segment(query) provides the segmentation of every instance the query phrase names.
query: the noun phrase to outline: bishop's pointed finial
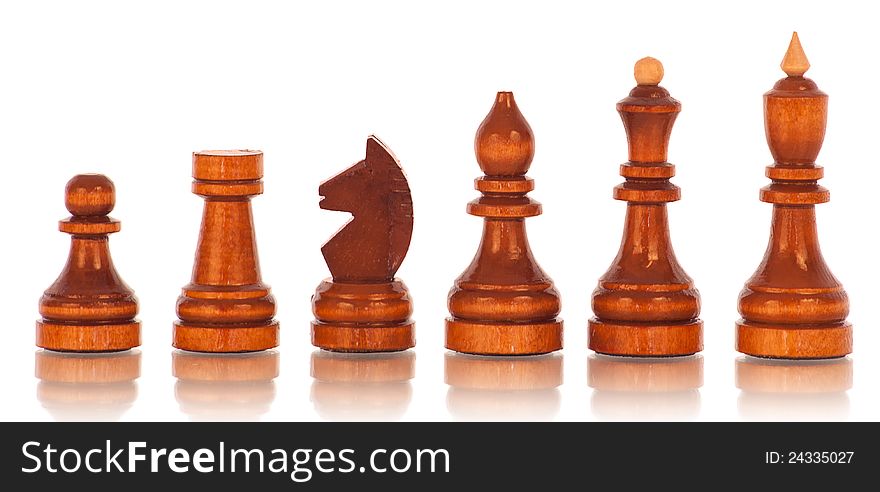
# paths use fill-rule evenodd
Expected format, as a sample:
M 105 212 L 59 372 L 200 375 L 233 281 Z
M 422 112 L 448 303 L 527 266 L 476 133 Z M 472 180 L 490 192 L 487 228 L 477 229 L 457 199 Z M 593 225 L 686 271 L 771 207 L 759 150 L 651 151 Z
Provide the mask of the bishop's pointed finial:
M 802 48 L 797 32 L 793 32 L 790 44 L 780 66 L 785 73 L 790 77 L 798 77 L 803 76 L 806 71 L 810 68 L 810 64 Z
M 634 75 L 638 85 L 651 85 L 656 86 L 661 82 L 664 75 L 664 69 L 662 63 L 657 59 L 650 57 L 644 57 L 636 62 L 634 69 Z
M 533 134 L 529 124 L 518 108 L 512 92 L 503 91 L 497 93 L 494 105 L 476 132 L 475 143 L 475 150 L 477 161 L 482 171 L 488 176 L 522 176 L 529 170 L 535 151 Z

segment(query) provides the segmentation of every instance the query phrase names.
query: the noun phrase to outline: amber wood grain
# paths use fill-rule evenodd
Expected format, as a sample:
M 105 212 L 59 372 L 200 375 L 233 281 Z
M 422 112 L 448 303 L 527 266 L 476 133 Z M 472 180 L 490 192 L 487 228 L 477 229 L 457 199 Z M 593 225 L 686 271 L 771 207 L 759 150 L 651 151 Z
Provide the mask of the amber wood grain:
M 549 353 L 562 348 L 563 322 L 558 317 L 561 307 L 560 297 L 551 279 L 539 266 L 532 253 L 526 233 L 525 218 L 541 215 L 541 204 L 526 196 L 534 187 L 534 181 L 526 176 L 534 155 L 534 140 L 531 128 L 521 113 L 511 92 L 499 92 L 491 110 L 478 129 L 475 140 L 475 154 L 485 176 L 475 180 L 475 187 L 483 195 L 468 204 L 467 213 L 484 218 L 483 236 L 476 255 L 469 266 L 456 280 L 448 295 L 448 307 L 451 315 L 446 321 L 446 347 L 457 352 L 486 355 L 523 355 Z
M 703 324 L 700 318 L 700 296 L 692 280 L 678 262 L 671 243 L 666 204 L 680 199 L 680 189 L 669 181 L 675 174 L 675 167 L 667 161 L 668 144 L 673 124 L 681 108 L 680 103 L 671 97 L 668 91 L 658 85 L 664 72 L 661 63 L 651 57 L 636 62 L 635 73 L 638 85 L 616 106 L 624 125 L 629 146 L 629 161 L 620 166 L 620 173 L 626 181 L 614 189 L 614 199 L 627 201 L 623 236 L 618 254 L 592 294 L 592 308 L 595 315 L 589 322 L 589 348 L 603 354 L 642 357 L 678 356 L 693 354 L 703 349 Z
M 73 177 L 67 184 L 65 190 L 65 205 L 72 216 L 59 222 L 59 230 L 72 235 L 68 260 L 59 277 L 44 293 L 39 302 L 39 312 L 42 317 L 36 324 L 36 345 L 49 350 L 77 352 L 103 352 L 127 350 L 140 345 L 140 322 L 135 319 L 138 312 L 138 300 L 116 271 L 110 255 L 108 234 L 120 231 L 120 222 L 108 216 L 115 206 L 115 188 L 113 182 L 105 176 L 97 174 L 84 174 Z
M 261 151 L 235 150 L 231 151 L 201 151 L 193 154 L 193 177 L 192 192 L 204 198 L 204 208 L 191 282 L 183 288 L 176 307 L 179 320 L 174 323 L 173 346 L 187 351 L 224 353 L 258 351 L 276 347 L 279 342 L 279 324 L 274 318 L 276 307 L 269 286 L 262 282 L 251 208 L 251 198 L 262 193 L 263 156 Z
M 385 352 L 405 350 L 415 345 L 414 322 L 410 319 L 413 309 L 407 286 L 395 276 L 409 248 L 413 225 L 413 209 L 410 191 L 405 174 L 391 151 L 374 135 L 367 139 L 366 158 L 319 185 L 320 208 L 351 213 L 352 219 L 321 248 L 332 277 L 321 282 L 312 298 L 313 312 L 316 318 L 311 325 L 312 344 L 326 350 L 344 352 Z
M 825 137 L 828 98 L 813 81 L 802 76 L 809 66 L 795 33 L 783 64 L 788 76 L 780 80 L 764 96 L 765 132 L 774 163 L 767 167 L 766 174 L 772 182 L 760 191 L 760 200 L 773 204 L 770 240 L 763 260 L 739 296 L 738 308 L 742 318 L 736 323 L 736 350 L 753 356 L 789 359 L 809 359 L 839 357 L 852 352 L 852 325 L 846 320 L 849 310 L 849 301 L 842 285 L 831 272 L 820 251 L 814 205 L 829 201 L 830 193 L 817 182 L 823 175 L 823 168 L 814 164 Z

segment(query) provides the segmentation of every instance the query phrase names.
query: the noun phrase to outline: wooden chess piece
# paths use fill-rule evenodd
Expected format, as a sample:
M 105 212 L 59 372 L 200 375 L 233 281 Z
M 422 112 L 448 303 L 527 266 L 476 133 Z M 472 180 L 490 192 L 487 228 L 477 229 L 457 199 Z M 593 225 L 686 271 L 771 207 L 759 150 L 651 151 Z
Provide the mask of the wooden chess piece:
M 179 320 L 174 323 L 173 346 L 182 350 L 219 353 L 260 351 L 276 347 L 279 342 L 279 324 L 274 318 L 276 307 L 270 288 L 261 279 L 251 207 L 251 198 L 262 193 L 263 155 L 260 151 L 234 150 L 230 151 L 201 151 L 193 154 L 193 193 L 204 198 L 205 202 L 191 282 L 183 288 L 176 307 Z
M 312 298 L 313 312 L 316 318 L 311 325 L 312 344 L 326 350 L 345 352 L 385 352 L 405 350 L 415 345 L 414 322 L 410 319 L 413 309 L 407 287 L 395 275 L 407 252 L 412 234 L 413 210 L 410 190 L 405 176 L 396 158 L 375 136 L 367 138 L 366 158 L 320 185 L 319 194 L 323 197 L 319 204 L 322 209 L 349 212 L 354 217 L 321 248 L 332 277 L 321 282 Z
M 36 345 L 49 350 L 77 352 L 106 352 L 127 350 L 140 345 L 140 321 L 135 319 L 138 312 L 138 300 L 116 271 L 110 255 L 108 235 L 121 229 L 120 222 L 108 216 L 115 206 L 115 190 L 113 182 L 105 176 L 98 174 L 81 174 L 73 177 L 65 187 L 65 205 L 72 216 L 59 222 L 59 230 L 71 235 L 71 247 L 67 263 L 57 280 L 46 290 L 39 302 L 39 311 L 42 318 L 36 322 Z
M 658 60 L 648 57 L 637 61 L 634 71 L 637 85 L 628 96 L 617 104 L 627 135 L 630 161 L 620 165 L 620 173 L 626 180 L 614 189 L 614 198 L 628 202 L 623 236 L 618 254 L 608 271 L 599 280 L 599 284 L 592 295 L 592 307 L 595 317 L 589 321 L 589 348 L 601 354 L 644 357 L 693 355 L 703 349 L 702 321 L 698 318 L 700 311 L 700 296 L 692 280 L 678 263 L 670 240 L 666 203 L 680 200 L 680 189 L 669 181 L 675 174 L 675 166 L 667 162 L 667 148 L 673 124 L 681 108 L 680 103 L 671 97 L 668 91 L 658 85 L 663 77 L 663 66 Z
M 446 321 L 446 347 L 457 352 L 487 355 L 523 355 L 549 353 L 562 348 L 563 322 L 558 317 L 561 307 L 560 297 L 548 275 L 540 268 L 532 254 L 525 230 L 525 218 L 541 215 L 542 205 L 525 195 L 534 188 L 534 181 L 526 176 L 534 155 L 534 141 L 531 128 L 521 113 L 511 92 L 499 92 L 493 107 L 476 132 L 475 151 L 478 163 L 485 176 L 475 180 L 475 187 L 483 195 L 467 205 L 468 214 L 484 218 L 483 238 L 471 265 L 458 277 L 449 293 L 448 306 L 451 315 Z
M 742 318 L 736 323 L 736 350 L 746 354 L 768 358 L 807 359 L 840 357 L 852 352 L 852 325 L 846 320 L 849 310 L 848 297 L 841 284 L 830 271 L 820 251 L 814 205 L 830 201 L 830 192 L 817 183 L 825 171 L 815 161 L 823 142 L 826 128 L 828 96 L 811 80 L 803 76 L 809 65 L 795 32 L 781 66 L 787 77 L 780 79 L 764 97 L 765 132 L 774 163 L 766 168 L 766 175 L 773 183 L 761 189 L 759 200 L 773 204 L 770 240 L 763 260 L 740 294 L 738 306 Z

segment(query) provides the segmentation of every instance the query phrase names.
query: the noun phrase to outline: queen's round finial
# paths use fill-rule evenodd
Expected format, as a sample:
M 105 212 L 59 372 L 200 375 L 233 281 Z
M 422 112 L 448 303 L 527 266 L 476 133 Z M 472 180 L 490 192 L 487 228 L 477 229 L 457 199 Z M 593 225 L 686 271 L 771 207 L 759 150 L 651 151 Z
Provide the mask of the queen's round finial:
M 789 47 L 780 65 L 783 71 L 790 77 L 802 77 L 811 66 L 802 48 L 797 32 L 793 32 Z
M 109 214 L 115 206 L 115 188 L 113 182 L 107 177 L 101 174 L 81 174 L 73 177 L 67 184 L 65 190 L 65 206 L 70 213 L 75 216 L 103 216 Z
M 488 176 L 521 176 L 527 172 L 534 156 L 534 141 L 531 127 L 518 109 L 512 92 L 499 92 L 493 107 L 482 123 L 477 131 L 475 141 L 475 149 L 476 157 L 482 171 Z
M 664 69 L 662 63 L 658 60 L 652 57 L 644 57 L 636 62 L 634 68 L 634 75 L 638 85 L 647 85 L 654 86 L 659 85 L 664 75 Z

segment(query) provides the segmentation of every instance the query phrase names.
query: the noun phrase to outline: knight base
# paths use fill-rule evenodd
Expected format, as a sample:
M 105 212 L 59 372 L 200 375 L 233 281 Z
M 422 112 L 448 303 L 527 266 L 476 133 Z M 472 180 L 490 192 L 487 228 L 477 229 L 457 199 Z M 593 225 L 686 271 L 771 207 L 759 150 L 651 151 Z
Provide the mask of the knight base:
M 414 322 L 410 318 L 413 310 L 407 287 L 398 279 L 383 283 L 357 283 L 335 282 L 326 278 L 318 287 L 312 299 L 313 311 L 317 319 L 312 322 L 311 335 L 313 345 L 325 350 L 344 352 L 388 352 L 405 350 L 415 346 Z

